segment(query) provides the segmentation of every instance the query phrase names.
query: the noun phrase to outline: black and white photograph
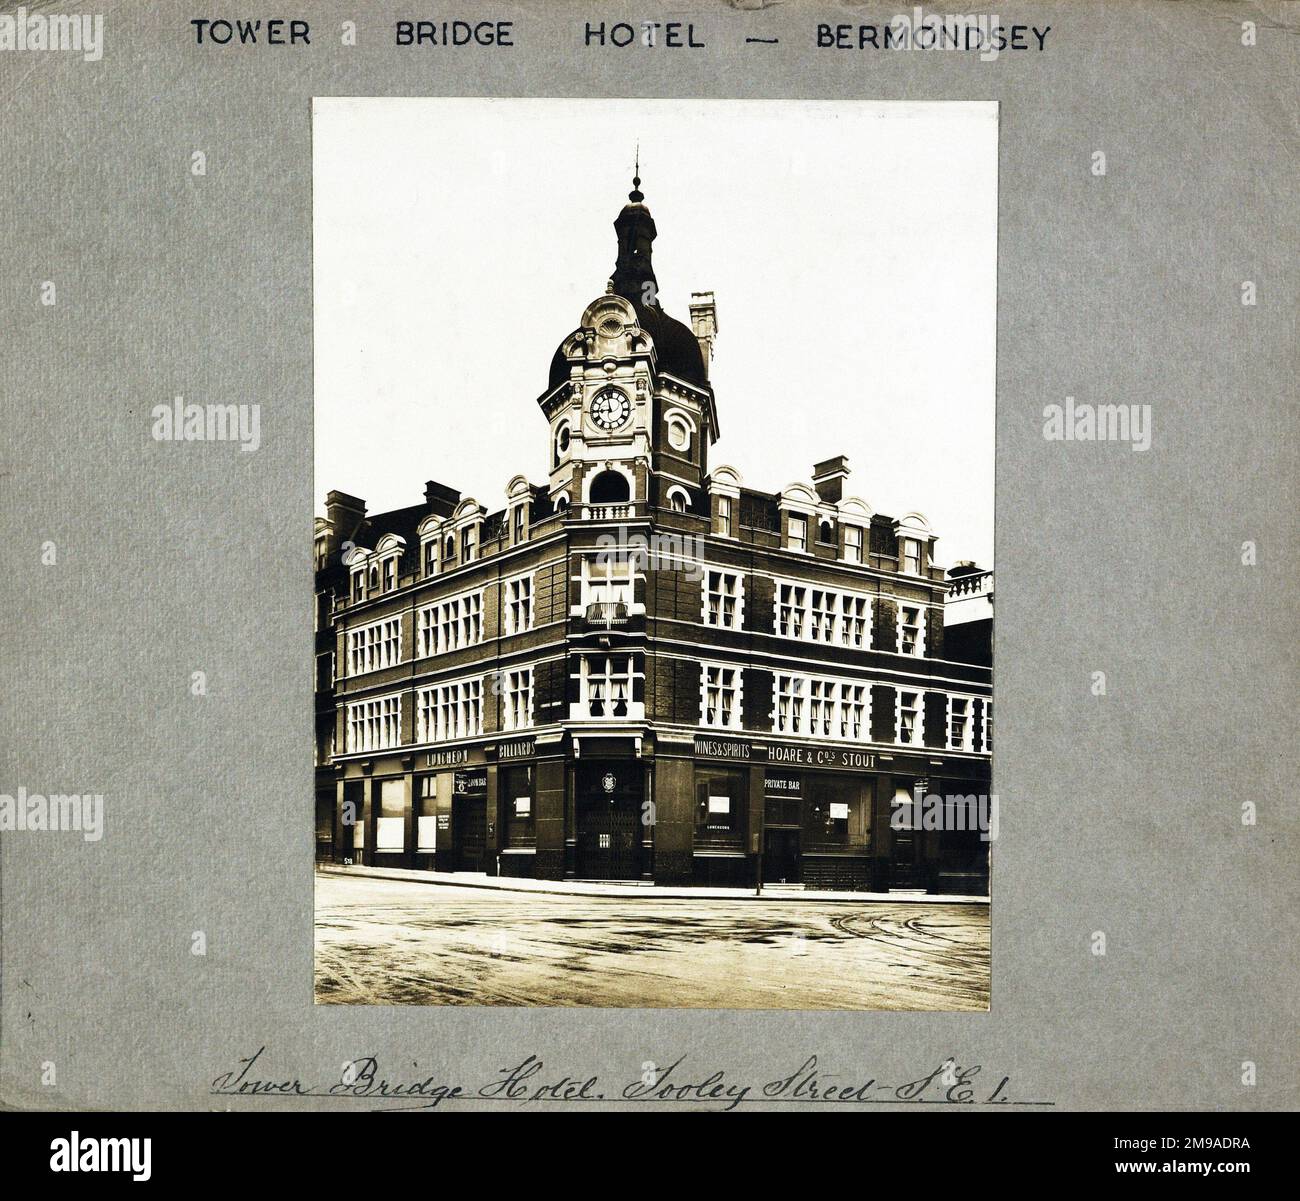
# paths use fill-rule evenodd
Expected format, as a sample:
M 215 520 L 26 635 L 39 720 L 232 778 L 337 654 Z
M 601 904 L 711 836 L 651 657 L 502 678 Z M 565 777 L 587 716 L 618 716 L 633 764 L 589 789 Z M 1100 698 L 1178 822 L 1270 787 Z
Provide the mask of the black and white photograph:
M 312 108 L 315 345 L 315 998 L 333 1004 L 983 1011 L 989 1007 L 994 840 L 993 501 L 998 109 L 995 102 L 871 103 L 317 98 Z
M 435 1185 L 446 1115 L 512 1115 L 502 1188 L 555 1155 L 554 1114 L 625 1120 L 815 1122 L 823 1144 L 843 1119 L 882 1146 L 941 1148 L 923 1182 L 990 1159 L 993 1123 L 1039 1153 L 999 1157 L 997 1182 L 1039 1184 L 1045 1157 L 1101 1188 L 1122 1176 L 1240 1177 L 1290 1166 L 1289 1114 L 1300 1104 L 1299 813 L 1289 790 L 1300 662 L 1293 635 L 1300 515 L 1296 498 L 1300 4 L 1268 0 L 1020 0 L 993 13 L 829 0 L 682 0 L 643 7 L 560 0 L 422 9 L 396 0 L 209 11 L 150 0 L 71 5 L 0 2 L 1 515 L 7 568 L 0 576 L 0 1091 L 7 1177 L 38 1198 L 62 1177 L 268 1190 L 366 1178 L 375 1159 L 389 1190 Z M 628 1138 L 584 1141 L 574 1178 L 624 1180 Z M 721 1177 L 657 1142 L 654 1179 Z M 415 1154 L 395 1154 L 392 1114 L 423 1115 Z

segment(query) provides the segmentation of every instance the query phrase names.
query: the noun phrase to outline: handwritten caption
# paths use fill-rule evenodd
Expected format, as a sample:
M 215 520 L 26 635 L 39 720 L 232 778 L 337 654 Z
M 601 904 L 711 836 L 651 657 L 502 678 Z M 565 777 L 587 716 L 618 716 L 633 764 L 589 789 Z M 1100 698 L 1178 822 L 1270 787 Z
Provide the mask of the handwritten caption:
M 978 1064 L 963 1066 L 951 1057 L 918 1077 L 899 1083 L 826 1071 L 815 1054 L 807 1056 L 796 1070 L 759 1083 L 745 1082 L 722 1068 L 705 1071 L 689 1066 L 685 1055 L 660 1068 L 647 1063 L 635 1080 L 608 1084 L 598 1075 L 548 1073 L 544 1060 L 532 1053 L 513 1067 L 501 1069 L 484 1085 L 455 1083 L 438 1074 L 421 1075 L 417 1069 L 409 1078 L 384 1073 L 376 1056 L 364 1056 L 344 1062 L 337 1081 L 315 1085 L 296 1076 L 267 1075 L 265 1045 L 210 1082 L 212 1096 L 255 1098 L 315 1097 L 366 1100 L 402 1108 L 433 1109 L 455 1102 L 507 1102 L 523 1106 L 553 1103 L 678 1103 L 711 1105 L 726 1111 L 757 1103 L 850 1104 L 1051 1105 L 1012 1097 L 1010 1076 L 987 1072 Z

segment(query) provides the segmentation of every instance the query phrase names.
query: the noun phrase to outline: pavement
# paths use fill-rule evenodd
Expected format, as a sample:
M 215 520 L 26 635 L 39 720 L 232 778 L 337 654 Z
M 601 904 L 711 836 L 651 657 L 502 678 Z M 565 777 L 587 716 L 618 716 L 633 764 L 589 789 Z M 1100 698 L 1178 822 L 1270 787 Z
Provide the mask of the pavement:
M 892 898 L 820 901 L 806 893 L 739 902 L 730 890 L 691 890 L 682 896 L 649 887 L 591 894 L 555 893 L 540 904 L 536 889 L 467 887 L 462 883 L 431 888 L 428 881 L 378 876 L 367 872 L 321 871 L 316 876 L 316 1001 L 346 1004 L 830 1010 L 987 1011 L 990 997 L 990 925 L 988 904 Z
M 649 882 L 615 881 L 539 880 L 491 876 L 484 873 L 456 873 L 363 866 L 322 865 L 317 867 L 318 874 L 359 876 L 465 888 L 480 888 L 514 892 L 539 893 L 573 896 L 653 896 L 663 899 L 721 899 L 763 901 L 775 899 L 859 904 L 865 901 L 896 902 L 903 900 L 922 901 L 928 904 L 961 904 L 988 905 L 989 897 L 974 895 L 929 894 L 920 890 L 892 890 L 886 893 L 809 890 L 789 885 L 764 885 L 762 895 L 756 895 L 754 888 L 660 886 Z

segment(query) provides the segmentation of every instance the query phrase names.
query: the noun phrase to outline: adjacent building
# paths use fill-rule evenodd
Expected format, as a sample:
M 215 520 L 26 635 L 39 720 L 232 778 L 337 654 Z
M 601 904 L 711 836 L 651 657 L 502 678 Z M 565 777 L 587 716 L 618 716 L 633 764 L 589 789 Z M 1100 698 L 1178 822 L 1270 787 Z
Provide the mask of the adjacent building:
M 656 228 L 637 181 L 618 219 L 614 276 L 556 348 L 535 415 L 547 472 L 510 479 L 503 506 L 487 506 L 440 483 L 426 483 L 422 504 L 370 515 L 363 500 L 334 490 L 317 522 L 317 849 L 321 860 L 553 879 L 615 879 L 711 885 L 797 884 L 834 889 L 986 891 L 989 847 L 976 830 L 916 828 L 899 802 L 924 794 L 964 797 L 988 794 L 993 736 L 990 622 L 949 642 L 944 613 L 974 586 L 991 596 L 991 574 L 965 564 L 949 575 L 935 561 L 936 535 L 921 514 L 882 515 L 850 490 L 850 463 L 840 455 L 814 465 L 810 479 L 773 493 L 748 486 L 738 469 L 710 461 L 721 427 L 709 372 L 719 325 L 713 294 L 694 294 L 688 327 L 662 310 L 651 257 Z

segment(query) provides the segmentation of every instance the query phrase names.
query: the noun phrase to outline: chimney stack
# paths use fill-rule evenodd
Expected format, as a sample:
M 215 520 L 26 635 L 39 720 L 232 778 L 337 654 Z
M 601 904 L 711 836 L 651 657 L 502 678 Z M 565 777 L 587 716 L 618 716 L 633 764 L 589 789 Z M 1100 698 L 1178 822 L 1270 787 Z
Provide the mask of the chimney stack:
M 330 491 L 326 498 L 326 516 L 332 528 L 333 548 L 353 539 L 366 514 L 366 504 L 363 500 L 339 491 Z
M 689 309 L 693 331 L 700 345 L 706 379 L 709 375 L 714 343 L 718 330 L 717 312 L 714 293 L 710 292 L 692 293 Z
M 431 511 L 442 517 L 450 517 L 460 500 L 460 492 L 435 481 L 427 481 L 425 489 L 425 500 Z
M 820 498 L 831 505 L 837 503 L 843 498 L 843 484 L 849 473 L 848 459 L 840 455 L 815 464 L 813 470 L 813 484 Z

